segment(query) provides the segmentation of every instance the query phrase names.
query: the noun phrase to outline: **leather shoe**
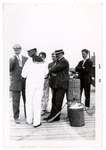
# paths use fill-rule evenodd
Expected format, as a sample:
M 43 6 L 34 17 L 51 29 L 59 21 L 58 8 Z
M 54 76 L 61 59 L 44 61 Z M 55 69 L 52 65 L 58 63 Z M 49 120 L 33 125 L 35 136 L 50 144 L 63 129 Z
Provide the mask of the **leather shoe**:
M 53 117 L 48 116 L 48 117 L 42 119 L 47 121 L 48 121 L 48 120 L 52 118 Z
M 35 128 L 36 128 L 40 126 L 41 126 L 41 122 L 40 124 L 36 126 L 32 126 Z
M 49 113 L 47 110 L 43 110 L 41 114 L 41 116 L 43 116 Z
M 47 121 L 52 123 L 53 122 L 55 122 L 60 120 L 60 118 L 56 118 L 52 120 L 52 118 Z

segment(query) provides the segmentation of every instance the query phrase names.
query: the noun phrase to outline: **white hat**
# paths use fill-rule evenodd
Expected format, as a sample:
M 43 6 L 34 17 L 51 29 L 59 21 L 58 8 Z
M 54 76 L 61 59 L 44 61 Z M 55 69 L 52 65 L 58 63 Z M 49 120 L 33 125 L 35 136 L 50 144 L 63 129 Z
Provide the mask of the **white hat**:
M 28 49 L 27 52 L 30 51 L 35 50 L 37 53 L 37 48 L 31 48 L 33 49 Z

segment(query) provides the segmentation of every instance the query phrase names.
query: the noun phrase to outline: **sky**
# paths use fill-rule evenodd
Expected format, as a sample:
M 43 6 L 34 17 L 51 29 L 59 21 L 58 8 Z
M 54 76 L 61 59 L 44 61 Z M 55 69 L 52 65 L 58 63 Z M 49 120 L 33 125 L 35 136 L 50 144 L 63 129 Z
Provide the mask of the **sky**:
M 47 52 L 47 62 L 51 61 L 51 53 L 55 50 L 59 49 L 63 49 L 65 53 L 65 57 L 67 58 L 70 63 L 70 67 L 75 67 L 82 58 L 81 55 L 81 50 L 85 48 L 91 51 L 91 56 L 95 51 L 96 58 L 100 57 L 101 53 L 102 46 L 102 36 L 101 31 L 102 25 L 101 21 L 102 9 L 101 4 L 91 3 L 84 3 L 60 4 L 55 4 L 57 3 L 49 4 L 50 3 L 45 4 L 29 3 L 30 4 L 20 3 L 19 4 L 13 3 L 6 3 L 3 7 L 3 36 L 4 40 L 3 45 L 5 53 L 9 55 L 9 56 L 13 54 L 12 46 L 17 43 L 19 43 L 22 47 L 23 51 L 21 52 L 25 55 L 27 55 L 27 50 L 36 47 L 38 50 L 38 52 L 43 51 Z

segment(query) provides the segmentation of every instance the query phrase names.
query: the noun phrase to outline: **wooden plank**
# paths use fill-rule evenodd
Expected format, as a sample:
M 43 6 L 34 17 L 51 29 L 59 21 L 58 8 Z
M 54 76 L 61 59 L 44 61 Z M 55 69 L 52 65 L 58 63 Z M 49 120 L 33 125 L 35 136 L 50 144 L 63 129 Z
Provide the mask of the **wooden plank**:
M 85 116 L 85 126 L 81 127 L 74 127 L 70 126 L 70 123 L 67 118 L 67 106 L 62 110 L 61 119 L 59 122 L 49 123 L 46 122 L 41 124 L 41 126 L 37 128 L 33 128 L 33 127 L 34 126 L 25 124 L 25 121 L 22 113 L 23 107 L 22 103 L 21 106 L 21 124 L 15 124 L 12 118 L 12 114 L 10 120 L 11 123 L 10 126 L 10 136 L 11 140 L 16 141 L 23 141 L 28 140 L 26 141 L 44 140 L 79 140 L 79 139 L 94 140 L 95 138 L 95 114 L 94 114 L 91 116 L 84 112 Z M 92 105 L 94 105 L 95 101 L 94 95 L 95 95 L 94 91 L 92 91 L 91 96 Z

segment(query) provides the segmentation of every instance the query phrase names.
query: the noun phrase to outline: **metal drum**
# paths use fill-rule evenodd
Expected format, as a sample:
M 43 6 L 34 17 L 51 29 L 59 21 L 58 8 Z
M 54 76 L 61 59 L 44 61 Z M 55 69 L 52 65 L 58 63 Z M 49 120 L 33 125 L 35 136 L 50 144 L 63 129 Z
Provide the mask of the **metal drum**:
M 76 127 L 80 127 L 85 125 L 84 112 L 84 106 L 80 103 L 75 102 L 77 103 L 72 103 L 68 108 L 68 115 L 70 123 L 71 126 Z

